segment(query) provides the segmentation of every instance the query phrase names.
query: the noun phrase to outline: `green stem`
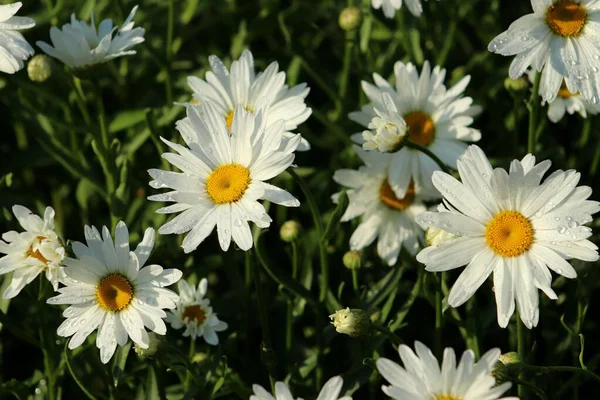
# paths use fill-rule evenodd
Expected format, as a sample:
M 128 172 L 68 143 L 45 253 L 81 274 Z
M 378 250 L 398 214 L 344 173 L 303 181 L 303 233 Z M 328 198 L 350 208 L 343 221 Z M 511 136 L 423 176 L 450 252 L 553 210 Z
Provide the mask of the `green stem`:
M 528 371 L 542 374 L 554 372 L 570 372 L 578 374 L 583 376 L 589 379 L 593 379 L 596 383 L 600 384 L 600 376 L 599 376 L 588 369 L 583 369 L 578 367 L 568 366 L 540 366 L 530 365 L 523 363 L 518 364 L 513 364 L 508 366 L 509 369 L 520 372 Z
M 288 359 L 288 363 L 291 364 L 291 357 L 290 353 L 292 348 L 293 336 L 293 318 L 294 300 L 290 295 L 287 306 L 286 334 L 286 355 Z M 295 240 L 291 241 L 292 253 L 292 278 L 295 282 L 297 280 L 298 268 L 298 252 L 297 245 Z
M 442 49 L 439 53 L 435 63 L 439 66 L 443 66 L 445 63 L 449 53 L 454 43 L 454 39 L 457 29 L 458 21 L 456 16 L 450 19 L 451 20 Z
M 393 332 L 387 328 L 383 326 L 375 324 L 371 324 L 371 327 L 375 330 L 380 332 L 387 336 L 387 337 L 397 345 L 403 344 L 404 342 Z
M 594 178 L 597 172 L 598 168 L 600 164 L 600 144 L 599 142 L 596 146 L 596 152 L 590 168 L 590 173 Z
M 195 346 L 196 342 L 194 338 L 191 338 L 189 347 L 188 358 L 189 365 L 192 365 L 193 362 L 193 358 L 195 354 Z M 189 390 L 191 385 L 192 377 L 192 372 L 188 369 L 186 372 L 184 383 L 185 392 L 187 393 Z
M 404 146 L 412 149 L 417 150 L 425 154 L 435 162 L 436 162 L 442 171 L 448 174 L 450 174 L 450 172 L 447 166 L 432 152 L 427 148 L 416 143 L 407 140 L 404 142 Z
M 165 62 L 166 60 L 165 71 L 166 75 L 165 79 L 166 101 L 169 106 L 173 103 L 172 78 L 173 40 L 174 22 L 174 0 L 168 0 L 168 23 L 167 30 L 166 47 Z
M 84 383 L 81 382 L 75 373 L 71 365 L 69 355 L 67 350 L 68 340 L 65 344 L 64 351 L 63 353 L 66 364 L 70 374 L 73 379 L 78 386 L 87 397 L 88 399 L 92 400 L 96 400 L 96 397 L 89 392 L 86 387 Z M 113 385 L 108 385 L 111 386 Z
M 73 81 L 72 79 L 73 86 L 76 96 L 77 103 L 86 125 L 91 126 L 91 118 L 87 109 L 86 103 L 83 91 L 81 87 L 81 81 L 77 77 L 73 75 Z
M 534 385 L 518 378 L 514 378 L 510 377 L 509 380 L 519 385 L 519 387 L 526 387 L 532 391 L 535 392 L 538 397 L 542 400 L 548 400 L 548 398 L 545 393 Z
M 351 270 L 352 276 L 353 289 L 358 296 L 359 290 L 358 275 L 358 271 L 356 268 Z
M 440 272 L 437 277 L 439 281 L 436 289 L 435 298 L 435 346 L 436 354 L 441 360 L 442 354 L 442 327 L 443 323 L 442 306 L 443 284 L 443 276 Z
M 590 115 L 589 115 L 585 118 L 583 123 L 582 134 L 579 140 L 576 144 L 577 149 L 578 148 L 584 148 L 587 144 L 590 136 L 592 119 Z
M 539 92 L 541 77 L 541 72 L 537 71 L 535 77 L 534 84 L 531 96 L 529 100 L 528 108 L 529 110 L 529 119 L 528 142 L 528 153 L 534 154 L 536 145 L 536 125 L 538 118 L 538 113 L 540 105 L 539 96 Z
M 340 76 L 338 96 L 341 99 L 345 99 L 347 93 L 348 83 L 352 58 L 355 42 L 356 34 L 356 30 L 352 30 L 345 33 L 345 42 L 343 64 Z M 343 101 L 339 101 L 336 110 L 336 114 L 334 120 L 338 120 L 341 115 L 343 110 Z
M 517 334 L 517 342 L 519 359 L 524 363 L 527 359 L 527 344 L 526 342 L 527 338 L 526 334 L 527 332 L 519 314 L 518 309 L 516 312 Z M 519 385 L 518 392 L 520 400 L 526 400 L 527 396 L 526 392 L 523 385 Z M 519 376 L 519 379 L 524 380 L 524 375 L 522 372 Z

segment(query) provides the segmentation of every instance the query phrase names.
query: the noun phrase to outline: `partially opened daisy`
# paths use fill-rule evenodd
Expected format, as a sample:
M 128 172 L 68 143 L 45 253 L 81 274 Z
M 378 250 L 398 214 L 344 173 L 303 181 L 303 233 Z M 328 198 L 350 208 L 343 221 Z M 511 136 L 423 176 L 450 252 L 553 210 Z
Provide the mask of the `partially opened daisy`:
M 188 84 L 193 91 L 194 100 L 201 105 L 207 102 L 212 103 L 226 120 L 228 129 L 231 130 L 235 111 L 237 106 L 242 106 L 247 112 L 256 113 L 262 110 L 265 123 L 267 127 L 280 120 L 284 120 L 284 133 L 288 138 L 294 136 L 292 132 L 300 124 L 307 120 L 312 111 L 305 103 L 305 99 L 310 90 L 304 82 L 291 88 L 285 84 L 286 73 L 279 70 L 278 62 L 272 62 L 263 72 L 255 73 L 253 54 L 246 49 L 238 60 L 234 60 L 229 71 L 217 56 L 211 55 L 209 59 L 211 70 L 206 73 L 204 80 L 193 76 L 188 77 Z M 307 150 L 311 147 L 303 138 L 298 150 Z
M 228 326 L 226 322 L 220 321 L 210 305 L 210 300 L 205 298 L 208 283 L 206 277 L 200 281 L 197 288 L 183 280 L 178 281 L 178 288 L 180 300 L 177 304 L 177 308 L 168 314 L 167 320 L 174 329 L 186 328 L 182 335 L 186 337 L 189 336 L 194 340 L 198 337 L 203 337 L 206 342 L 211 345 L 216 345 L 220 342 L 217 333 L 226 330 Z
M 145 30 L 139 27 L 135 28 L 133 20 L 138 7 L 135 6 L 121 27 L 113 27 L 113 20 L 107 19 L 103 20 L 96 29 L 93 13 L 92 20 L 89 26 L 84 22 L 76 19 L 75 14 L 71 14 L 71 22 L 63 25 L 62 30 L 55 27 L 51 27 L 50 34 L 53 47 L 42 41 L 35 42 L 46 54 L 58 59 L 71 68 L 75 69 L 87 67 L 106 62 L 115 58 L 136 53 L 132 48 L 136 45 L 143 42 Z
M 382 389 L 385 394 L 394 399 L 405 400 L 496 400 L 511 387 L 511 382 L 506 382 L 496 386 L 495 378 L 490 374 L 501 353 L 499 349 L 492 349 L 485 353 L 477 363 L 473 351 L 468 350 L 463 353 L 457 365 L 456 355 L 452 348 L 445 349 L 441 366 L 429 348 L 417 341 L 415 345 L 416 354 L 410 347 L 401 344 L 398 349 L 403 366 L 383 357 L 376 361 L 377 371 L 390 383 L 389 387 L 383 384 Z M 503 397 L 504 400 L 519 400 L 515 397 Z
M 552 279 L 550 270 L 567 278 L 575 278 L 578 274 L 567 260 L 572 258 L 588 261 L 598 260 L 597 247 L 587 239 L 593 232 L 584 224 L 592 221 L 592 215 L 600 210 L 600 203 L 588 200 L 593 190 L 585 186 L 577 187 L 581 175 L 574 170 L 556 171 L 541 182 L 551 163 L 547 160 L 535 165 L 535 157 L 529 154 L 520 161 L 514 159 L 508 172 L 500 168 L 493 170 L 483 151 L 473 144 L 457 164 L 462 183 L 446 173 L 436 172 L 433 176 L 434 184 L 444 197 L 445 208 L 438 212 L 426 212 L 416 218 L 423 225 L 436 227 L 459 236 L 437 246 L 424 249 L 417 256 L 417 260 L 425 264 L 428 271 L 445 271 L 467 265 L 451 289 L 447 303 L 456 308 L 468 300 L 493 272 L 494 290 L 497 304 L 498 324 L 505 328 L 515 310 L 515 297 L 521 319 L 528 328 L 536 327 L 539 317 L 538 288 L 552 299 L 558 298 L 551 287 Z
M 600 77 L 599 73 L 600 48 L 597 37 L 600 32 L 600 3 L 596 0 L 531 0 L 533 13 L 525 15 L 511 24 L 508 29 L 490 42 L 488 50 L 506 56 L 515 56 L 509 70 L 509 76 L 514 79 L 522 75 L 530 65 L 537 71 L 541 71 L 540 93 L 545 101 L 552 102 L 557 95 L 565 79 L 568 90 L 572 93 L 580 92 L 586 100 L 597 104 L 600 97 Z
M 149 347 L 149 338 L 146 328 L 160 335 L 166 334 L 166 326 L 163 320 L 167 315 L 163 309 L 174 309 L 180 296 L 165 287 L 177 282 L 182 275 L 181 271 L 174 269 L 166 269 L 154 264 L 141 268 L 146 262 L 154 246 L 154 229 L 150 228 L 146 230 L 142 241 L 132 253 L 129 247 L 129 233 L 125 224 L 121 221 L 116 227 L 114 243 L 108 228 L 103 227 L 102 234 L 94 227 L 85 226 L 85 236 L 87 245 L 79 242 L 73 242 L 72 249 L 77 258 L 65 258 L 66 286 L 57 290 L 60 294 L 47 300 L 47 303 L 58 305 L 65 304 L 70 306 L 64 310 L 63 315 L 66 319 L 57 330 L 58 336 L 71 337 L 68 346 L 71 350 L 81 345 L 94 330 L 98 330 L 96 345 L 100 350 L 101 361 L 106 364 L 115 352 L 117 344 L 123 346 L 131 339 L 135 344 L 144 349 Z
M 24 67 L 23 61 L 27 59 L 34 54 L 34 50 L 19 31 L 30 28 L 35 27 L 35 21 L 28 17 L 21 17 L 15 16 L 16 12 L 22 7 L 22 2 L 17 2 L 12 4 L 0 5 L 0 71 L 7 73 L 12 74 L 20 70 Z
M 400 198 L 405 196 L 412 181 L 419 192 L 420 188 L 431 189 L 431 174 L 440 168 L 431 158 L 422 152 L 403 146 L 403 139 L 408 135 L 407 140 L 427 148 L 449 166 L 456 167 L 456 161 L 465 151 L 468 142 L 478 141 L 481 136 L 479 131 L 470 127 L 474 116 L 480 112 L 480 107 L 472 105 L 471 97 L 463 97 L 463 93 L 470 80 L 469 76 L 463 78 L 448 91 L 443 83 L 446 71 L 437 66 L 432 71 L 429 62 L 425 61 L 420 77 L 413 64 L 397 62 L 394 67 L 396 89 L 378 74 L 373 74 L 375 85 L 362 81 L 362 87 L 370 102 L 362 107 L 361 111 L 349 113 L 349 118 L 372 130 L 352 136 L 357 143 L 362 143 L 364 149 L 394 154 L 389 167 L 389 181 L 396 196 Z
M 382 9 L 384 15 L 388 18 L 393 18 L 397 9 L 398 11 L 402 6 L 403 0 L 371 0 L 372 6 L 375 9 Z M 404 0 L 406 6 L 413 15 L 418 17 L 422 14 L 423 8 L 420 0 Z
M 287 385 L 282 382 L 276 382 L 275 387 L 275 396 L 271 395 L 268 391 L 258 384 L 254 384 L 252 387 L 253 391 L 253 395 L 250 396 L 249 400 L 295 400 L 295 399 Z M 352 396 L 338 397 L 342 389 L 343 384 L 343 380 L 340 376 L 336 376 L 329 379 L 325 384 L 319 393 L 317 400 L 352 400 Z
M 54 217 L 55 213 L 53 207 L 47 207 L 44 214 L 44 219 L 34 214 L 27 208 L 16 204 L 12 209 L 15 216 L 25 231 L 21 232 L 11 231 L 4 233 L 0 242 L 0 254 L 6 254 L 0 258 L 0 275 L 13 272 L 11 282 L 2 297 L 6 299 L 16 297 L 24 287 L 35 279 L 40 273 L 44 272 L 47 279 L 52 283 L 55 291 L 58 287 L 59 280 L 64 276 L 62 264 L 65 254 L 65 250 L 58 236 L 54 230 Z
M 165 153 L 163 157 L 182 171 L 182 173 L 152 169 L 147 172 L 155 179 L 149 183 L 153 188 L 171 188 L 171 192 L 150 196 L 150 200 L 175 202 L 176 204 L 159 209 L 158 213 L 181 213 L 159 229 L 160 234 L 181 233 L 189 232 L 181 244 L 185 252 L 192 252 L 211 233 L 216 226 L 220 245 L 224 252 L 228 250 L 232 239 L 243 250 L 251 249 L 253 242 L 249 221 L 262 228 L 269 227 L 271 220 L 259 200 L 266 200 L 289 207 L 299 207 L 299 201 L 286 191 L 265 182 L 278 175 L 290 166 L 294 159 L 294 153 L 300 141 L 299 134 L 289 138 L 284 137 L 284 121 L 278 121 L 267 126 L 262 111 L 255 114 L 248 112 L 240 105 L 236 107 L 230 134 L 227 128 L 226 120 L 216 106 L 209 102 L 200 107 L 189 105 L 187 109 L 187 117 L 177 122 L 177 127 L 188 147 L 162 139 L 166 144 L 179 154 Z
M 415 216 L 427 210 L 422 201 L 421 193 L 416 193 L 412 182 L 404 197 L 397 197 L 391 188 L 389 181 L 389 164 L 391 160 L 391 155 L 363 151 L 360 147 L 355 146 L 356 152 L 366 165 L 357 170 L 343 169 L 336 171 L 333 178 L 336 182 L 348 188 L 347 193 L 349 201 L 349 205 L 341 219 L 342 223 L 361 216 L 362 221 L 350 238 L 350 250 L 360 250 L 368 246 L 378 237 L 377 254 L 389 265 L 395 265 L 402 246 L 411 253 L 415 254 L 423 237 L 423 230 L 415 221 Z M 336 202 L 339 194 L 335 194 L 332 199 Z

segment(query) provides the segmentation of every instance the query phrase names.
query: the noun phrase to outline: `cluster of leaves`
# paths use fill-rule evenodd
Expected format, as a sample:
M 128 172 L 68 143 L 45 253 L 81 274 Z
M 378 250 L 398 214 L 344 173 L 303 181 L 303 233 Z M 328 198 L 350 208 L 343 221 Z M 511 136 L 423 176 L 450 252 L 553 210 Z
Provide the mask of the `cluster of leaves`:
M 329 196 L 339 190 L 331 179 L 334 169 L 359 166 L 348 137 L 361 129 L 346 116 L 366 101 L 359 85 L 374 72 L 390 77 L 395 60 L 410 61 L 419 66 L 426 60 L 447 67 L 449 85 L 468 74 L 473 77 L 466 93 L 485 109 L 474 125 L 484 133 L 480 144 L 499 167 L 526 154 L 527 91 L 509 92 L 504 88 L 508 59 L 487 52 L 489 40 L 530 9 L 527 0 L 507 7 L 499 0 L 430 1 L 419 20 L 402 9 L 392 21 L 370 8 L 370 1 L 242 0 L 146 0 L 140 6 L 135 23 L 146 29 L 146 42 L 137 47 L 138 55 L 122 58 L 89 72 L 93 80 L 78 80 L 57 63 L 50 80 L 40 84 L 29 81 L 25 72 L 0 77 L 0 110 L 3 138 L 0 144 L 0 232 L 18 228 L 9 210 L 13 204 L 23 204 L 40 213 L 47 204 L 56 210 L 57 227 L 64 239 L 83 240 L 83 224 L 112 225 L 124 219 L 136 243 L 146 226 L 159 227 L 166 217 L 154 212 L 160 205 L 145 200 L 149 193 L 147 168 L 170 168 L 160 156 L 165 150 L 159 136 L 178 141 L 174 123 L 185 111 L 172 103 L 191 98 L 185 81 L 188 75 L 203 76 L 208 67 L 208 55 L 215 54 L 228 62 L 250 47 L 260 70 L 276 59 L 287 74 L 288 85 L 306 81 L 312 89 L 307 100 L 314 114 L 298 131 L 312 143 L 312 151 L 296 155 L 297 173 L 306 181 L 321 216 L 314 222 L 306 199 L 290 174 L 282 174 L 276 184 L 294 193 L 304 204 L 298 209 L 272 208 L 273 227 L 255 238 L 256 253 L 222 252 L 213 236 L 187 256 L 179 248 L 181 237 L 159 235 L 152 262 L 184 270 L 184 277 L 209 279 L 209 297 L 219 316 L 230 324 L 216 349 L 199 342 L 194 346 L 176 330 L 167 332 L 168 355 L 156 360 L 140 359 L 128 346 L 120 348 L 109 367 L 101 365 L 93 341 L 72 352 L 65 349 L 65 340 L 56 336 L 61 311 L 45 304 L 51 288 L 33 283 L 14 301 L 0 300 L 0 397 L 41 398 L 57 388 L 62 397 L 125 398 L 249 398 L 252 382 L 268 386 L 268 372 L 278 380 L 288 379 L 297 396 L 312 397 L 325 378 L 341 373 L 354 398 L 380 398 L 381 377 L 373 370 L 372 361 L 383 354 L 395 359 L 393 346 L 385 335 L 374 332 L 359 339 L 336 335 L 326 315 L 347 306 L 366 310 L 375 324 L 388 328 L 408 344 L 417 339 L 433 347 L 472 348 L 477 354 L 495 346 L 506 352 L 517 347 L 513 325 L 504 331 L 497 326 L 492 290 L 483 290 L 463 308 L 444 310 L 441 343 L 435 343 L 435 300 L 440 287 L 445 294 L 458 273 L 447 273 L 441 281 L 405 253 L 394 267 L 384 265 L 370 249 L 363 254 L 362 269 L 352 272 L 341 264 L 354 223 L 338 224 L 344 202 L 336 209 Z M 597 264 L 575 265 L 581 277 L 573 282 L 559 277 L 554 286 L 561 295 L 556 303 L 542 298 L 540 325 L 529 334 L 530 363 L 541 365 L 576 365 L 596 369 L 600 362 L 597 338 L 600 331 L 592 308 L 598 279 Z M 592 128 L 595 120 L 569 117 L 557 124 L 548 124 L 539 138 L 538 158 L 551 158 L 557 168 L 582 170 L 584 183 L 598 189 L 599 137 Z M 122 0 L 46 0 L 24 4 L 22 14 L 34 17 L 38 25 L 25 33 L 29 41 L 48 40 L 49 26 L 65 24 L 72 12 L 82 19 L 109 17 L 121 22 L 135 2 Z M 533 375 L 528 377 L 554 398 L 578 398 L 579 388 L 589 384 L 574 376 Z M 255 267 L 262 271 L 262 289 L 268 302 L 269 339 L 263 333 L 251 273 Z M 338 13 L 349 4 L 361 8 L 362 20 L 357 30 L 345 32 L 338 25 Z M 290 218 L 299 221 L 305 228 L 295 243 L 282 245 L 277 228 Z M 327 279 L 320 273 L 323 258 L 330 264 Z M 109 132 L 103 144 L 98 130 Z M 583 353 L 584 334 L 588 351 Z M 9 284 L 7 277 L 0 292 Z

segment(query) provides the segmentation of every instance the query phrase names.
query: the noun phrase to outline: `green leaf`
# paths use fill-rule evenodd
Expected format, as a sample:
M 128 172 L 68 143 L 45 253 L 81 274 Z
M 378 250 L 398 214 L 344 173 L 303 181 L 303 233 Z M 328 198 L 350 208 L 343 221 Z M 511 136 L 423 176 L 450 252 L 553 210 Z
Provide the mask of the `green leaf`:
M 585 364 L 584 365 L 583 357 L 584 351 L 585 339 L 583 334 L 579 334 L 580 344 L 580 348 L 579 359 L 580 365 L 582 369 L 587 370 L 587 368 Z
M 132 342 L 130 341 L 124 346 L 119 346 L 113 360 L 113 365 L 112 369 L 113 381 L 114 386 L 117 387 L 120 379 L 125 369 L 126 362 L 131 350 Z
M 367 52 L 371 35 L 372 25 L 372 15 L 368 14 L 364 19 L 362 25 L 360 29 L 360 49 L 363 54 Z
M 129 110 L 123 111 L 117 114 L 114 118 L 109 125 L 109 132 L 114 133 L 131 127 L 145 120 L 145 109 L 140 109 L 138 110 Z
M 287 77 L 289 86 L 292 87 L 296 85 L 298 81 L 299 74 L 302 64 L 302 59 L 297 55 L 292 58 L 290 63 L 286 72 Z
M 424 60 L 424 55 L 421 47 L 420 40 L 420 35 L 419 31 L 415 28 L 411 28 L 409 31 L 409 38 L 414 55 L 414 58 L 417 64 L 421 65 Z
M 160 396 L 158 386 L 155 369 L 153 365 L 149 365 L 147 370 L 148 372 L 145 385 L 145 394 L 147 400 L 160 400 Z
M 336 208 L 332 214 L 328 222 L 324 233 L 322 239 L 324 241 L 328 241 L 337 232 L 341 218 L 348 205 L 348 198 L 345 190 L 340 193 L 338 199 L 338 203 Z

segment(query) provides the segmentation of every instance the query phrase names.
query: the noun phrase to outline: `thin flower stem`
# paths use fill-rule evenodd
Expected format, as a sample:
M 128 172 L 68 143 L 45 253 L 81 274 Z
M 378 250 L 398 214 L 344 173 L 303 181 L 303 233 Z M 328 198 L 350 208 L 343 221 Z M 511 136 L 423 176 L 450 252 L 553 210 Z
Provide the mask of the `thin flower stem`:
M 91 126 L 91 119 L 89 113 L 87 109 L 85 98 L 81 86 L 81 81 L 77 77 L 73 75 L 73 79 L 72 82 L 73 86 L 76 96 L 77 103 L 81 113 L 87 126 Z
M 510 377 L 509 380 L 519 385 L 519 388 L 523 387 L 527 387 L 528 388 L 535 393 L 542 400 L 548 400 L 548 398 L 545 393 L 534 385 L 518 378 L 514 378 Z
M 84 383 L 81 382 L 75 373 L 71 365 L 69 355 L 67 349 L 68 341 L 67 341 L 64 348 L 63 355 L 68 369 L 71 376 L 75 382 L 82 391 L 87 397 L 88 399 L 92 400 L 96 400 L 96 397 L 89 392 L 86 387 Z
M 353 288 L 356 294 L 358 295 L 359 291 L 358 274 L 358 270 L 356 269 L 351 269 L 352 277 Z
M 294 300 L 290 295 L 287 306 L 286 333 L 286 355 L 289 361 L 291 361 L 291 356 L 290 354 L 292 346 L 293 338 L 293 318 Z M 298 268 L 298 252 L 297 245 L 294 239 L 291 243 L 292 251 L 292 278 L 295 282 L 297 280 Z
M 435 345 L 436 355 L 441 358 L 442 354 L 442 329 L 443 321 L 442 308 L 443 286 L 443 277 L 442 273 L 438 273 L 440 274 L 436 274 L 439 280 L 435 295 Z
M 527 332 L 524 325 L 522 321 L 518 309 L 516 312 L 517 336 L 517 342 L 519 359 L 523 362 L 527 360 L 527 351 L 526 336 Z M 518 392 L 520 400 L 526 400 L 528 397 L 527 393 L 524 389 L 524 385 L 519 385 Z M 522 373 L 519 375 L 519 379 L 524 380 L 524 374 Z
M 166 49 L 165 60 L 166 58 L 165 71 L 166 74 L 165 81 L 166 101 L 169 106 L 173 103 L 172 78 L 172 70 L 173 48 L 173 41 L 174 21 L 175 17 L 174 12 L 174 0 L 168 0 L 168 24 L 167 28 Z
M 427 148 L 416 143 L 406 140 L 403 145 L 409 148 L 417 150 L 425 154 L 435 162 L 436 162 L 443 172 L 450 174 L 450 172 L 447 166 L 432 152 Z
M 436 64 L 439 66 L 443 66 L 445 63 L 449 53 L 454 43 L 454 39 L 457 29 L 458 21 L 457 17 L 453 17 L 455 18 L 451 18 L 450 26 L 449 26 L 443 46 L 436 60 Z
M 511 370 L 518 371 L 520 372 L 527 371 L 539 373 L 562 372 L 570 372 L 582 375 L 589 379 L 593 379 L 596 383 L 600 384 L 600 377 L 596 374 L 588 369 L 583 369 L 578 367 L 570 366 L 540 366 L 530 365 L 523 363 L 518 364 L 514 364 L 507 366 Z
M 387 328 L 383 326 L 375 324 L 370 324 L 373 329 L 382 333 L 386 336 L 397 345 L 400 345 L 404 343 L 400 337 L 398 336 L 393 332 Z
M 539 92 L 541 77 L 541 72 L 537 71 L 535 77 L 534 84 L 531 96 L 528 104 L 529 114 L 528 144 L 528 153 L 534 154 L 536 145 L 536 125 L 538 118 L 538 113 L 540 105 L 539 96 Z

